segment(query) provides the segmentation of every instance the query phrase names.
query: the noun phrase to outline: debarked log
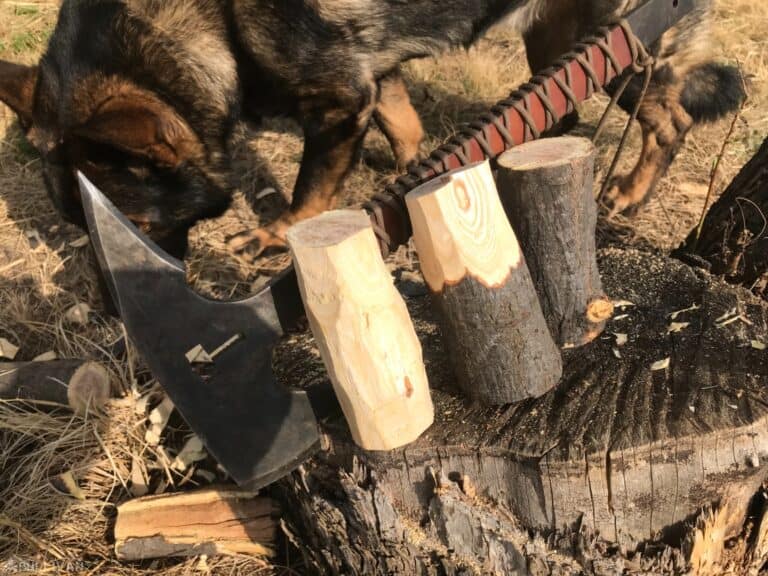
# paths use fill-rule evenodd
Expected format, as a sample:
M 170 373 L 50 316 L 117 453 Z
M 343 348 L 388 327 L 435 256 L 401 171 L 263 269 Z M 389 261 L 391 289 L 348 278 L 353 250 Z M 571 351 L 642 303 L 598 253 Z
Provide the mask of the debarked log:
M 427 296 L 412 297 L 407 301 L 423 347 L 435 405 L 435 423 L 418 441 L 401 450 L 375 454 L 356 448 L 340 418 L 323 418 L 326 450 L 278 486 L 288 530 L 320 574 L 479 574 L 524 573 L 543 558 L 521 534 L 530 529 L 549 532 L 579 523 L 628 549 L 654 536 L 680 545 L 702 509 L 734 493 L 739 498 L 720 503 L 724 513 L 715 516 L 719 541 L 739 533 L 750 498 L 768 475 L 768 356 L 761 343 L 768 342 L 768 305 L 748 292 L 674 260 L 639 252 L 610 249 L 598 254 L 605 292 L 621 304 L 603 336 L 585 346 L 565 352 L 564 376 L 555 388 L 540 398 L 495 408 L 485 408 L 468 401 L 457 389 Z M 328 384 L 305 336 L 281 350 L 278 372 L 316 388 Z M 462 492 L 461 506 L 445 503 L 447 483 Z M 701 557 L 701 545 L 688 546 L 688 560 Z M 551 556 L 544 554 L 544 565 L 553 568 Z

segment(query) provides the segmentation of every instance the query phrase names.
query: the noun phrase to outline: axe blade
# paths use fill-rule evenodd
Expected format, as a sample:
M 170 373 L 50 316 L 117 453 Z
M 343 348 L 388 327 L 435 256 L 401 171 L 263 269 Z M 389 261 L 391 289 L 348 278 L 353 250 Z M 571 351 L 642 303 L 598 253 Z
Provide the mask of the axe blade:
M 187 422 L 212 454 L 239 485 L 255 489 L 270 483 L 297 467 L 318 448 L 319 437 L 316 419 L 306 393 L 288 390 L 276 381 L 271 366 L 272 349 L 284 328 L 302 309 L 294 272 L 290 271 L 254 296 L 239 301 L 221 302 L 202 297 L 188 286 L 183 263 L 171 257 L 137 230 L 97 188 L 82 175 L 78 174 L 83 205 L 90 234 L 98 262 L 127 331 L 143 359 Z M 187 352 L 199 345 L 210 353 L 229 341 L 228 346 L 215 356 L 212 363 L 191 365 L 186 356 Z

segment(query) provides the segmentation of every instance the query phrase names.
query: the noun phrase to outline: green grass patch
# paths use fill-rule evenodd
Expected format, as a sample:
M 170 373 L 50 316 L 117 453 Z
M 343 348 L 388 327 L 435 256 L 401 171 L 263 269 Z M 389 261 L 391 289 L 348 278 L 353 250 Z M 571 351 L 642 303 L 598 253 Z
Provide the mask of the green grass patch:
M 24 16 L 37 15 L 39 12 L 39 8 L 34 5 L 17 5 L 14 9 L 14 14 L 17 16 Z

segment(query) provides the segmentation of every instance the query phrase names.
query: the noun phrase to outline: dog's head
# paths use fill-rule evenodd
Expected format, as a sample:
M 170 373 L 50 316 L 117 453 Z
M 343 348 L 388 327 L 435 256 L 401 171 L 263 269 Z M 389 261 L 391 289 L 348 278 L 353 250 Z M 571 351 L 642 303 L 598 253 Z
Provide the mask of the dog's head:
M 45 57 L 38 66 L 25 66 L 0 61 L 0 99 L 16 113 L 28 140 L 40 154 L 45 185 L 52 200 L 67 220 L 82 225 L 84 221 L 76 180 L 76 172 L 81 171 L 102 190 L 129 219 L 162 245 L 186 232 L 194 221 L 220 213 L 227 206 L 228 194 L 210 169 L 209 155 L 200 139 L 178 111 L 157 94 L 115 74 L 64 67 L 54 58 Z

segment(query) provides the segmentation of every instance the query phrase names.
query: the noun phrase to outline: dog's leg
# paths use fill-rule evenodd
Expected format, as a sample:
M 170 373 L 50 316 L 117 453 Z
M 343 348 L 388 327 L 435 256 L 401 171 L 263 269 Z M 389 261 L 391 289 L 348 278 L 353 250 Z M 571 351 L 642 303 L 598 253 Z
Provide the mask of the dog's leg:
M 399 68 L 387 75 L 379 81 L 379 100 L 374 113 L 374 118 L 377 124 L 389 142 L 396 160 L 396 167 L 399 172 L 404 171 L 409 163 L 418 159 L 420 146 L 424 136 L 422 125 L 418 114 L 413 107 Z
M 643 134 L 643 145 L 637 164 L 628 175 L 614 177 L 608 187 L 603 200 L 612 215 L 638 205 L 647 199 L 676 156 L 694 122 L 692 118 L 681 104 L 679 87 L 664 86 L 660 87 L 651 85 L 639 111 L 638 118 Z
M 294 190 L 290 208 L 271 224 L 259 229 L 240 233 L 228 241 L 229 248 L 237 252 L 246 251 L 250 257 L 255 257 L 268 247 L 284 247 L 286 230 L 293 224 L 332 208 L 345 178 L 359 155 L 364 137 L 377 101 L 377 86 L 372 80 L 365 88 L 359 89 L 352 94 L 335 94 L 327 98 L 313 97 L 312 109 L 306 109 L 304 125 L 305 142 L 301 165 Z M 334 103 L 317 106 L 318 101 Z

